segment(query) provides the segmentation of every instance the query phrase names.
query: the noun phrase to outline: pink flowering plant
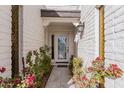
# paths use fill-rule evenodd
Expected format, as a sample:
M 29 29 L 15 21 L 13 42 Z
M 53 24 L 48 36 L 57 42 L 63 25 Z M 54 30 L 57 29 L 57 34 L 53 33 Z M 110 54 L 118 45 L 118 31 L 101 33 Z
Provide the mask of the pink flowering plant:
M 36 87 L 35 84 L 35 75 L 33 74 L 27 74 L 24 78 L 23 80 L 21 77 L 17 77 L 13 79 L 11 78 L 6 78 L 0 77 L 0 88 L 15 88 L 13 87 L 18 88 L 16 87 L 25 88 L 29 88 Z M 2 67 L 1 66 L 0 71 L 2 74 L 6 71 L 6 68 Z
M 117 64 L 109 64 L 109 66 L 105 68 L 104 65 L 104 63 L 101 57 L 97 57 L 96 59 L 92 61 L 92 65 L 91 66 L 87 68 L 83 68 L 83 64 L 82 66 L 78 64 L 81 64 L 81 59 L 79 58 L 74 58 L 73 61 L 73 82 L 75 85 L 75 86 L 79 88 L 80 86 L 80 88 L 93 87 L 91 88 L 96 87 L 105 87 L 103 86 L 104 84 L 104 78 L 115 79 L 120 78 L 122 77 L 124 72 L 122 70 Z M 87 76 L 87 74 L 90 74 L 90 77 Z
M 45 87 L 45 83 L 47 80 L 49 76 L 48 77 L 48 73 L 49 75 L 52 68 L 51 63 L 51 58 L 49 53 L 49 49 L 46 45 L 45 47 L 41 47 L 41 48 L 37 50 L 31 51 L 27 54 L 26 61 L 26 67 L 23 68 L 22 73 L 19 74 L 22 75 L 17 77 L 11 78 L 6 78 L 0 77 L 0 88 L 38 88 Z M 0 67 L 0 74 L 4 74 L 6 70 L 6 68 L 4 67 Z
M 11 78 L 6 78 L 0 77 L 0 88 L 13 88 L 11 87 L 15 88 L 13 87 L 27 88 L 35 87 L 35 75 L 33 74 L 29 74 L 25 76 L 23 80 L 21 77 L 17 77 L 13 79 Z M 0 69 L 0 73 L 4 74 L 3 73 L 7 70 L 6 69 L 5 67 L 1 67 Z
M 104 63 L 100 57 L 98 57 L 92 62 L 92 66 L 90 67 L 88 67 L 88 72 L 96 72 L 100 74 L 100 76 L 102 76 L 113 79 L 114 77 L 114 79 L 121 78 L 121 77 L 123 74 L 123 72 L 121 68 L 118 68 L 120 67 L 116 64 L 109 64 L 109 66 L 105 68 L 104 65 Z
M 19 77 L 13 78 L 15 79 L 10 78 L 6 78 L 0 77 L 0 88 L 9 88 L 16 87 L 18 83 L 19 84 L 21 82 L 21 78 Z M 6 69 L 5 67 L 0 67 L 0 73 L 3 74 L 5 73 Z
M 105 71 L 105 75 L 109 78 L 115 79 L 120 78 L 122 78 L 120 77 L 124 74 L 123 73 L 122 69 L 119 68 L 117 64 L 110 64 L 109 66 Z
M 31 74 L 27 75 L 25 79 L 25 83 L 26 83 L 28 87 L 32 87 L 35 86 L 35 75 L 34 74 Z
M 33 74 L 29 74 L 27 75 L 26 75 L 25 79 L 21 81 L 22 82 L 18 84 L 17 87 L 24 88 L 32 88 L 36 87 L 35 84 L 36 84 L 35 79 L 35 75 Z

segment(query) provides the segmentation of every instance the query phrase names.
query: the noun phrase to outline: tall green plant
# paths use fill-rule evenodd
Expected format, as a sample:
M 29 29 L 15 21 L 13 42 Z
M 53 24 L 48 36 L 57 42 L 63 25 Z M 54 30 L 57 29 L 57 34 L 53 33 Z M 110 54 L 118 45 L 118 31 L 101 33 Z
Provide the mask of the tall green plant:
M 30 73 L 34 73 L 36 77 L 36 85 L 37 87 L 41 87 L 43 81 L 42 80 L 44 76 L 45 75 L 49 73 L 51 66 L 51 65 L 50 50 L 48 46 L 45 46 L 38 49 L 39 50 L 30 51 L 27 56 L 26 61 L 28 65 L 28 70 L 27 68 L 29 74 Z

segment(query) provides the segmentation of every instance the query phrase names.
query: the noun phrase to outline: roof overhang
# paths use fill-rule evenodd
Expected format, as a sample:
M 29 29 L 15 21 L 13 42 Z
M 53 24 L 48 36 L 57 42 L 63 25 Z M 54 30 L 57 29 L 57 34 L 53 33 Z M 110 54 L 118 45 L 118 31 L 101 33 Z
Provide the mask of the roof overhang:
M 68 18 L 80 18 L 80 13 L 82 13 L 78 10 L 70 10 L 72 11 L 66 10 L 53 10 L 41 9 L 41 17 L 55 17 Z

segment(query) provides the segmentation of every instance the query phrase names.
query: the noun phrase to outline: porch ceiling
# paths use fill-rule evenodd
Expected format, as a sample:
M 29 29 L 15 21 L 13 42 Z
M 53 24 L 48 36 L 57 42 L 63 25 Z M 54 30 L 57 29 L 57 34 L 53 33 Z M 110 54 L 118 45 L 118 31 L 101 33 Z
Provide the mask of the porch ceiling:
M 41 9 L 41 17 L 55 17 L 68 18 L 80 18 L 80 11 L 78 10 L 53 10 Z
M 52 27 L 57 26 L 69 27 L 73 27 L 74 25 L 70 22 L 52 22 L 48 25 L 50 26 L 54 26 Z

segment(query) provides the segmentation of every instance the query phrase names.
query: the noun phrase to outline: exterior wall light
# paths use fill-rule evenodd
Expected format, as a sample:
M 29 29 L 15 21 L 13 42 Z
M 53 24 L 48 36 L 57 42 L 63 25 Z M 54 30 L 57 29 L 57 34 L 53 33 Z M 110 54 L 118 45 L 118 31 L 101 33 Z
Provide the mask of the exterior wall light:
M 81 20 L 78 25 L 76 27 L 76 31 L 75 40 L 74 40 L 77 44 L 79 40 L 82 39 L 83 32 L 84 32 L 85 25 L 84 21 L 82 24 Z
M 84 30 L 84 21 L 83 23 L 80 21 L 76 28 L 76 31 L 79 32 L 83 32 Z

